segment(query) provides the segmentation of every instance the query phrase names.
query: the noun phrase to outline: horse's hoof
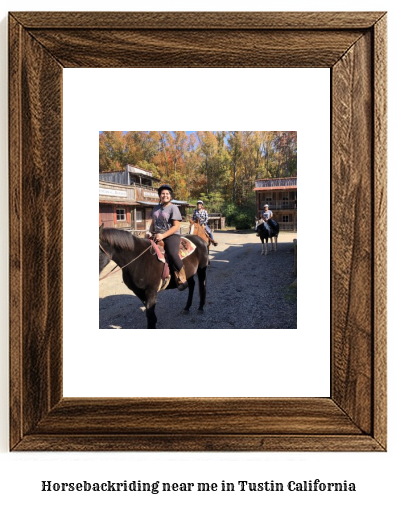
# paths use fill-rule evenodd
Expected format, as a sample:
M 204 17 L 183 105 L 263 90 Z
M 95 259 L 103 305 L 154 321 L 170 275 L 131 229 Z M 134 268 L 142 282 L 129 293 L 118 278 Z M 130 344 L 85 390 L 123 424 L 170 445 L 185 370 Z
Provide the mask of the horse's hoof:
M 185 309 L 182 311 L 183 316 L 184 315 L 188 315 L 189 314 L 189 310 Z
M 203 314 L 204 312 L 204 310 L 199 308 L 197 313 L 199 314 Z

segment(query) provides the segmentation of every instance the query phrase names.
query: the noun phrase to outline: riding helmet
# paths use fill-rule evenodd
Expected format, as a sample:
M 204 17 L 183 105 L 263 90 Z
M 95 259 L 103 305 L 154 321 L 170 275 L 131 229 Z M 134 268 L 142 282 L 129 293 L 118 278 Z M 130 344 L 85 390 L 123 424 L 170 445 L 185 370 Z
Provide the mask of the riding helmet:
M 167 190 L 171 193 L 169 194 L 173 194 L 173 191 L 171 186 L 166 184 L 162 185 L 158 188 L 158 193 L 159 197 L 161 193 L 163 190 Z
M 262 207 L 270 207 L 268 206 L 270 205 L 266 204 Z
M 198 200 L 197 203 L 198 204 L 204 204 L 202 200 Z

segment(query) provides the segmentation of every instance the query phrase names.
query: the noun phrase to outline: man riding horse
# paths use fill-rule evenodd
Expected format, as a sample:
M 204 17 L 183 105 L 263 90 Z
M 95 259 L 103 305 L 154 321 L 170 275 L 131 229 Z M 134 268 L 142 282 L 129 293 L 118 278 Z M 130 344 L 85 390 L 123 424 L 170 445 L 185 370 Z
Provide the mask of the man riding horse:
M 272 251 L 273 249 L 273 237 L 275 240 L 275 250 L 277 250 L 277 240 L 279 232 L 279 226 L 277 222 L 272 218 L 273 214 L 269 209 L 268 203 L 264 205 L 264 210 L 262 214 L 262 218 L 256 220 L 255 230 L 260 238 L 262 243 L 262 255 L 267 255 L 267 248 L 268 240 L 271 239 Z
M 275 234 L 276 232 L 277 224 L 272 217 L 273 217 L 273 214 L 271 210 L 269 210 L 269 205 L 265 203 L 264 207 L 264 211 L 262 213 L 262 217 L 264 221 L 263 226 L 268 230 L 269 234 L 271 233 Z M 259 236 L 259 234 L 256 235 Z

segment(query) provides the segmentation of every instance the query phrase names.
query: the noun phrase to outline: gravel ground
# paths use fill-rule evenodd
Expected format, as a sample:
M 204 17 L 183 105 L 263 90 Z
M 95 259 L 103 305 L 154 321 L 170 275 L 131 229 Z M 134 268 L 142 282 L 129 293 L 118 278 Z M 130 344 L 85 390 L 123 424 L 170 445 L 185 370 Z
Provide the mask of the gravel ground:
M 187 291 L 168 290 L 159 293 L 156 308 L 157 328 L 162 329 L 291 329 L 297 327 L 297 289 L 290 286 L 296 278 L 293 272 L 294 266 L 293 243 L 296 233 L 280 232 L 277 252 L 270 251 L 266 257 L 261 255 L 261 243 L 253 231 L 235 232 L 215 231 L 218 247 L 212 247 L 210 253 L 211 264 L 207 270 L 207 297 L 204 314 L 198 314 L 197 309 L 199 300 L 197 279 L 193 303 L 189 315 L 181 314 L 187 299 Z M 100 287 L 99 300 L 99 329 L 146 329 L 146 319 L 143 306 L 139 299 L 123 284 L 120 272 L 98 283 Z M 115 265 L 110 262 L 101 275 L 106 274 Z M 170 308 L 177 309 L 170 312 Z

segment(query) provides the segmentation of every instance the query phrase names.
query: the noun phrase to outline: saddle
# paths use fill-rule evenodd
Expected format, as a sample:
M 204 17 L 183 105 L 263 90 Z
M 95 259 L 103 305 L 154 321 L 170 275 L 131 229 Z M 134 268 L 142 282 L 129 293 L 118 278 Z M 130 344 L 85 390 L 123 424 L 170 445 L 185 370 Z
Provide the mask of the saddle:
M 164 264 L 163 270 L 158 290 L 157 291 L 165 290 L 169 284 L 171 277 L 169 265 L 165 253 L 164 246 L 164 242 L 160 240 L 157 244 L 152 240 L 150 240 L 153 248 L 157 256 L 158 260 Z M 196 247 L 190 240 L 184 237 L 181 237 L 179 255 L 180 259 L 182 260 L 190 255 L 195 251 Z
M 260 219 L 256 221 L 255 230 L 256 231 L 258 232 L 261 227 L 264 228 L 266 227 L 269 232 L 274 234 L 275 235 L 276 234 L 276 230 L 275 227 L 277 226 L 277 222 L 274 219 L 269 219 L 269 221 L 266 223 L 264 219 L 260 218 L 262 219 Z M 270 221 L 271 220 L 272 220 L 272 222 Z

